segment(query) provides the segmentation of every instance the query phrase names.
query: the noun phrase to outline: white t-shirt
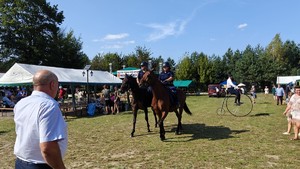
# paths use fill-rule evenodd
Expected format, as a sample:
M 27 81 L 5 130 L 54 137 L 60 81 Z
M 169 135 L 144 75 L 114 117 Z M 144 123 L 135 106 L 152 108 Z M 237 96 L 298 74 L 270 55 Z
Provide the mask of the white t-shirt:
M 227 81 L 226 88 L 232 88 L 232 87 L 236 88 L 237 86 L 234 84 L 233 83 L 230 77 L 229 79 L 228 77 Z
M 40 143 L 58 140 L 58 142 L 62 156 L 64 157 L 67 147 L 67 125 L 63 118 L 62 114 L 59 107 L 58 102 L 44 92 L 33 91 L 31 95 L 27 97 L 20 100 L 16 105 L 14 109 L 14 118 L 16 129 L 16 140 L 14 148 L 14 154 L 19 158 L 23 160 L 28 162 L 39 163 L 46 163 L 43 158 L 41 152 L 39 145 Z
M 265 88 L 265 90 L 264 88 L 265 94 L 269 94 L 269 88 Z

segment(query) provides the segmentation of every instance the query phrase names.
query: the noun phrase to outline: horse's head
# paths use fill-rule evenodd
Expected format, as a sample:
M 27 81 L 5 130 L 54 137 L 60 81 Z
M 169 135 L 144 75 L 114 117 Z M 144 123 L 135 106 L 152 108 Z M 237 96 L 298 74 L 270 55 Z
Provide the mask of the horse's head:
M 123 92 L 130 90 L 128 89 L 132 88 L 133 84 L 136 83 L 137 83 L 135 79 L 132 75 L 129 75 L 125 74 L 125 76 L 122 82 L 122 84 L 120 88 L 122 93 L 125 93 Z
M 153 84 L 154 80 L 155 76 L 154 78 L 154 74 L 153 70 L 149 71 L 146 71 L 143 76 L 141 80 L 140 81 L 140 86 L 144 86 L 148 87 L 149 85 Z

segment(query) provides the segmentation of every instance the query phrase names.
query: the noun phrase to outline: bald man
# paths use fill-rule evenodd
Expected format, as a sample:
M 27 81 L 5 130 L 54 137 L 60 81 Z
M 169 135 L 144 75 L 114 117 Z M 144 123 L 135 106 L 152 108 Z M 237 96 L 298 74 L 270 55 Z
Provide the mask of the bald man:
M 62 159 L 65 154 L 67 147 L 67 126 L 64 120 L 57 101 L 54 99 L 58 91 L 58 79 L 56 75 L 50 71 L 46 70 L 40 70 L 33 76 L 33 84 L 34 90 L 30 96 L 22 99 L 15 105 L 14 112 L 14 117 L 16 132 L 16 140 L 14 148 L 14 153 L 16 156 L 15 169 L 46 169 L 51 168 L 60 169 L 64 169 L 65 167 Z

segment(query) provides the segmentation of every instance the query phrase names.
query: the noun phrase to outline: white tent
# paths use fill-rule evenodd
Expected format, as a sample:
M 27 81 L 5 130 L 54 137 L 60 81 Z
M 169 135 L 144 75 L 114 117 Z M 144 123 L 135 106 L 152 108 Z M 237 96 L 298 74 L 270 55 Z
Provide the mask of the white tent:
M 136 78 L 137 78 L 138 74 L 141 69 L 136 68 L 132 67 L 130 67 L 120 70 L 117 71 L 117 77 L 121 78 L 121 79 L 125 78 L 125 74 L 130 75 L 131 75 Z
M 38 70 L 49 70 L 56 74 L 58 78 L 60 84 L 87 84 L 87 79 L 88 77 L 89 83 L 90 84 L 96 84 L 100 85 L 105 84 L 112 85 L 117 84 L 121 84 L 122 82 L 121 80 L 113 75 L 106 71 L 90 70 L 89 69 L 89 73 L 92 71 L 94 75 L 90 75 L 87 77 L 86 70 L 82 69 L 74 69 L 54 67 L 35 65 L 15 63 L 0 79 L 0 86 L 10 86 L 27 85 L 31 85 L 33 76 Z M 83 76 L 83 71 L 85 71 L 85 76 Z
M 300 78 L 300 76 L 278 76 L 277 78 L 277 82 L 275 83 L 280 84 L 287 84 L 291 82 L 294 84 L 296 80 L 299 80 Z

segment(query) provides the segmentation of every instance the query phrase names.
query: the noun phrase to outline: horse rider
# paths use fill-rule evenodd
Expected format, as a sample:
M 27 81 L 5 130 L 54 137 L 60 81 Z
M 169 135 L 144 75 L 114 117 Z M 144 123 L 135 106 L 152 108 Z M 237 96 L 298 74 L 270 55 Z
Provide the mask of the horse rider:
M 138 84 L 140 84 L 140 80 L 141 80 L 145 72 L 149 70 L 148 67 L 148 63 L 144 61 L 144 63 L 143 61 L 140 65 L 141 70 L 138 72 L 138 75 L 136 79 Z
M 169 62 L 164 62 L 163 65 L 163 70 L 159 75 L 159 79 L 163 84 L 165 86 L 169 88 L 172 92 L 174 97 L 170 96 L 175 100 L 172 100 L 173 102 L 177 104 L 177 97 L 176 88 L 173 83 L 174 79 L 174 74 L 171 70 L 171 67 Z
M 144 61 L 144 63 L 143 61 L 140 65 L 141 69 L 138 73 L 138 77 L 136 78 L 138 86 L 140 84 L 140 80 L 141 80 L 146 71 L 149 71 L 148 64 L 148 63 Z M 149 85 L 147 88 L 147 92 L 152 94 L 152 89 Z

